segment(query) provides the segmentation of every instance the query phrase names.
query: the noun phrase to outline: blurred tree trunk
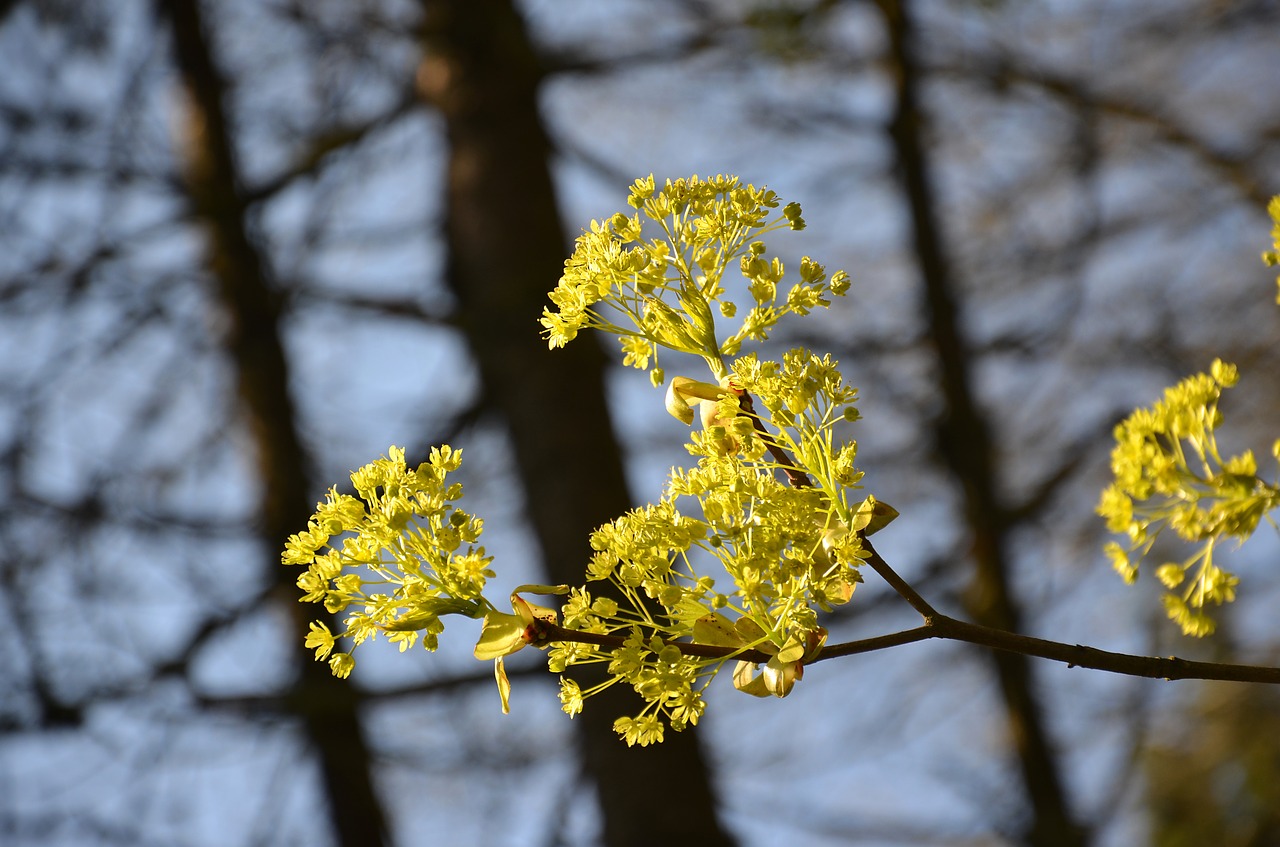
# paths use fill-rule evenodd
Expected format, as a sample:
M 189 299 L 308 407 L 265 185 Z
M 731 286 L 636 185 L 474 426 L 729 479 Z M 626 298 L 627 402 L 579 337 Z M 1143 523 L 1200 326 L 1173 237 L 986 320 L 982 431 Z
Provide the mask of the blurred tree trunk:
M 977 570 L 965 605 L 975 622 L 1010 631 L 1021 630 L 1020 609 L 1008 583 L 1007 521 L 996 491 L 990 428 L 972 393 L 970 374 L 971 355 L 963 338 L 944 239 L 936 213 L 940 205 L 931 183 L 924 143 L 924 116 L 919 103 L 919 67 L 914 54 L 913 29 L 908 0 L 878 0 L 886 26 L 897 103 L 888 128 L 897 163 L 897 174 L 908 211 L 912 247 L 924 288 L 924 307 L 928 336 L 936 354 L 943 410 L 934 428 L 941 459 L 961 487 L 965 523 L 972 540 L 971 556 Z M 1073 821 L 1060 774 L 1060 766 L 1046 730 L 1044 712 L 1036 694 L 1027 656 L 991 651 L 1032 818 L 1023 835 L 1028 847 L 1081 847 L 1088 842 L 1085 830 Z
M 211 41 L 198 0 L 162 0 L 158 7 L 172 22 L 176 60 L 187 89 L 188 109 L 184 151 L 188 187 L 195 210 L 209 232 L 208 263 L 227 319 L 226 350 L 234 369 L 242 412 L 252 438 L 262 487 L 261 532 L 271 579 L 280 585 L 300 633 L 293 641 L 300 679 L 295 695 L 286 700 L 295 710 L 319 759 L 329 818 L 338 843 L 350 847 L 389 844 L 386 819 L 371 777 L 371 763 L 359 718 L 356 688 L 335 678 L 302 647 L 308 617 L 295 599 L 294 573 L 280 566 L 276 556 L 289 534 L 303 528 L 312 512 L 306 457 L 298 436 L 294 408 L 290 398 L 288 366 L 281 343 L 278 295 L 271 284 L 269 266 L 252 235 L 225 111 L 226 87 L 210 50 Z
M 540 338 L 538 318 L 563 267 L 566 247 L 549 170 L 550 146 L 538 112 L 537 93 L 541 72 L 521 19 L 508 0 L 430 0 L 425 3 L 425 57 L 418 76 L 421 90 L 444 116 L 449 147 L 446 228 L 449 282 L 460 300 L 461 320 L 480 368 L 487 398 L 508 423 L 529 513 L 552 582 L 580 583 L 589 554 L 590 531 L 629 508 L 620 448 L 616 443 L 604 396 L 605 357 L 590 337 L 552 353 Z M 603 842 L 611 847 L 690 844 L 719 845 L 732 843 L 717 821 L 711 776 L 694 731 L 669 732 L 664 744 L 648 748 L 625 748 L 611 728 L 614 718 L 636 707 L 631 692 L 615 686 L 578 716 L 586 772 L 597 787 L 604 824 Z

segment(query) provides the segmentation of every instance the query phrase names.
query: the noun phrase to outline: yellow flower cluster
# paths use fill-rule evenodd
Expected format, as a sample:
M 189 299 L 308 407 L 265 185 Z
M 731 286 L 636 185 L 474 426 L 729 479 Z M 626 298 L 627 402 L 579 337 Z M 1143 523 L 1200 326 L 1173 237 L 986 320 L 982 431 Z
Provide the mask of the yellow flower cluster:
M 740 660 L 733 679 L 739 689 L 758 696 L 785 696 L 826 639 L 817 614 L 850 600 L 863 554 L 860 531 L 872 531 L 872 498 L 852 504 L 847 496 L 862 476 L 853 466 L 857 445 L 833 442 L 835 424 L 856 419 L 854 390 L 844 385 L 833 360 L 794 349 L 779 362 L 759 361 L 754 354 L 733 359 L 744 341 L 764 341 L 783 314 L 805 315 L 849 289 L 848 277 L 804 256 L 789 288 L 782 259 L 769 256 L 760 236 L 778 229 L 804 229 L 799 206 L 731 176 L 670 180 L 659 190 L 652 176 L 635 181 L 628 202 L 635 212 L 594 222 L 578 241 L 541 321 L 551 348 L 562 346 L 588 327 L 618 334 L 625 364 L 650 371 L 655 386 L 666 380 L 657 362 L 659 348 L 700 356 L 711 370 L 713 383 L 677 375 L 667 391 L 667 410 L 688 425 L 700 410 L 702 425 L 687 445 L 699 464 L 691 470 L 673 469 L 664 498 L 596 530 L 587 578 L 612 584 L 594 595 L 585 587 L 521 586 L 512 594 L 512 614 L 501 612 L 481 594 L 492 571 L 478 540 L 482 522 L 451 505 L 463 492 L 445 477 L 459 466 L 460 453 L 441 447 L 424 465 L 409 470 L 399 449 L 351 475 L 356 497 L 330 491 L 305 530 L 290 538 L 282 559 L 308 568 L 297 580 L 305 601 L 320 602 L 333 614 L 346 612 L 343 631 L 334 635 L 324 621 L 314 622 L 305 643 L 341 677 L 352 671 L 351 652 L 334 652 L 339 638 L 359 644 L 381 632 L 405 649 L 421 635 L 426 649 L 435 649 L 443 614 L 461 614 L 485 620 L 475 656 L 492 660 L 505 712 L 509 688 L 502 659 L 530 644 L 548 646 L 543 634 L 559 626 L 556 611 L 534 606 L 519 596 L 522 592 L 565 594 L 563 628 L 613 639 L 594 643 L 551 638 L 550 667 L 555 672 L 586 661 L 607 664 L 609 678 L 585 692 L 571 679 L 562 679 L 561 704 L 571 716 L 599 689 L 621 682 L 632 686 L 647 703 L 640 714 L 618 720 L 615 729 L 630 744 L 657 743 L 668 725 L 677 730 L 697 723 L 705 708 L 702 692 L 732 652 L 770 657 L 765 668 Z M 742 274 L 738 289 L 751 300 L 734 333 L 721 340 L 715 320 L 736 320 L 739 305 L 725 291 L 730 270 Z M 677 645 L 684 638 L 717 648 L 708 657 L 689 655 Z M 727 575 L 733 586 L 718 593 L 707 566 Z M 700 517 L 680 513 L 680 499 Z M 745 391 L 761 400 L 757 415 Z
M 701 693 L 732 655 L 704 659 L 683 654 L 671 644 L 683 638 L 740 652 L 750 649 L 773 657 L 762 671 L 755 663 L 738 660 L 734 686 L 756 696 L 785 696 L 803 673 L 803 665 L 826 641 L 817 614 L 850 601 L 865 553 L 858 530 L 869 530 L 875 501 L 850 502 L 849 494 L 862 476 L 853 466 L 857 447 L 851 442 L 834 447 L 831 432 L 837 422 L 852 420 L 855 392 L 843 383 L 834 362 L 796 348 L 778 363 L 747 356 L 733 361 L 729 389 L 677 377 L 667 407 L 686 424 L 696 418 L 684 397 L 702 406 L 704 431 L 694 433 L 687 448 L 700 459 L 695 468 L 671 470 L 663 498 L 600 527 L 592 536 L 588 579 L 612 584 L 603 597 L 575 588 L 563 610 L 565 628 L 627 638 L 622 649 L 566 642 L 551 647 L 552 671 L 587 662 L 607 663 L 610 679 L 584 692 L 570 680 L 562 680 L 561 705 L 570 715 L 579 712 L 585 698 L 619 681 L 631 685 L 647 704 L 639 715 L 620 720 L 615 727 L 628 743 L 645 744 L 660 740 L 665 724 L 678 730 L 697 722 L 705 706 Z M 765 441 L 784 446 L 814 485 L 797 487 L 778 480 L 779 465 Z M 766 412 L 758 422 L 740 409 L 739 398 L 746 389 L 755 392 Z M 729 587 L 719 593 L 710 572 L 727 575 Z
M 829 305 L 828 294 L 843 295 L 849 287 L 849 277 L 841 270 L 828 279 L 824 266 L 807 257 L 800 262 L 799 279 L 780 300 L 778 287 L 786 271 L 781 259 L 767 257 L 760 236 L 782 228 L 804 229 L 799 205 L 791 202 L 774 215 L 781 202 L 773 191 L 745 184 L 733 176 L 671 180 L 658 190 L 652 175 L 635 181 L 627 203 L 637 212 L 594 221 L 578 240 L 550 297 L 555 309 L 545 308 L 541 322 L 551 348 L 562 347 L 586 327 L 619 335 L 626 365 L 650 370 L 654 385 L 662 384 L 663 374 L 657 363 L 659 347 L 703 357 L 718 380 L 726 374 L 723 357 L 735 354 L 745 339 L 764 341 L 775 323 L 786 313 L 806 314 L 812 309 Z M 736 317 L 738 305 L 726 292 L 723 276 L 736 264 L 753 302 L 736 331 L 720 342 L 717 335 L 715 312 L 726 320 Z
M 1138 409 L 1116 428 L 1111 463 L 1115 481 L 1104 490 L 1098 508 L 1110 531 L 1127 536 L 1128 545 L 1110 542 L 1105 549 L 1115 568 L 1130 584 L 1136 579 L 1140 561 L 1148 554 L 1164 529 L 1171 529 L 1182 541 L 1197 544 L 1197 551 L 1181 563 L 1166 563 L 1156 569 L 1156 576 L 1170 591 L 1163 600 L 1170 617 L 1189 635 L 1203 636 L 1212 633 L 1215 624 L 1203 607 L 1233 601 L 1238 578 L 1216 566 L 1213 557 L 1215 542 L 1229 536 L 1242 542 L 1252 534 L 1262 517 L 1280 504 L 1280 488 L 1260 480 L 1252 451 L 1224 459 L 1219 452 L 1214 432 L 1222 422 L 1218 404 L 1222 390 L 1237 384 L 1237 368 L 1215 359 L 1209 373 L 1195 375 L 1166 390 L 1163 399 L 1148 409 Z M 1186 574 L 1194 568 L 1196 573 L 1188 582 Z M 1280 460 L 1279 441 L 1274 448 Z
M 409 470 L 402 449 L 391 447 L 387 455 L 350 474 L 356 497 L 331 489 L 304 530 L 289 538 L 282 556 L 283 564 L 307 566 L 297 581 L 305 602 L 321 602 L 332 615 L 347 611 L 342 632 L 334 634 L 324 621 L 312 622 L 305 646 L 316 649 L 316 660 L 328 659 L 334 675 L 347 677 L 355 665 L 349 652 L 333 652 L 339 638 L 348 637 L 354 646 L 383 633 L 404 652 L 421 636 L 426 650 L 436 650 L 438 634 L 443 631 L 442 614 L 461 614 L 478 618 L 494 608 L 481 596 L 487 579 L 493 575 L 483 547 L 474 546 L 482 531 L 483 521 L 451 505 L 463 495 L 461 483 L 447 483 L 446 476 L 460 466 L 462 451 L 445 446 L 431 449 L 429 461 Z
M 679 730 L 702 714 L 701 692 L 727 659 L 692 659 L 669 645 L 684 636 L 736 650 L 754 650 L 774 657 L 763 672 L 743 661 L 733 677 L 740 690 L 761 696 L 784 696 L 801 674 L 802 664 L 826 639 L 816 615 L 850 599 L 861 562 L 860 529 L 867 529 L 872 511 L 848 500 L 862 475 L 853 466 L 857 445 L 832 440 L 837 422 L 857 420 L 854 390 L 844 385 L 834 361 L 797 349 L 775 363 L 737 355 L 744 341 L 764 342 L 782 315 L 807 315 L 850 288 L 843 270 L 828 278 L 825 267 L 807 256 L 799 262 L 798 281 L 786 287 L 784 262 L 768 255 L 760 236 L 778 229 L 803 229 L 800 206 L 731 176 L 669 181 L 659 190 L 652 176 L 635 181 L 627 203 L 637 212 L 594 222 L 579 239 L 541 321 L 551 347 L 563 346 L 585 327 L 618 334 L 626 365 L 650 370 L 654 386 L 666 380 L 657 360 L 660 348 L 701 356 L 710 369 L 713 383 L 675 376 L 666 394 L 667 411 L 688 425 L 701 412 L 702 430 L 694 432 L 686 449 L 701 459 L 694 470 L 673 469 L 663 500 L 623 516 L 594 533 L 588 579 L 609 581 L 620 604 L 576 588 L 564 610 L 566 628 L 627 637 L 627 647 L 612 650 L 580 643 L 559 643 L 550 650 L 553 671 L 581 662 L 607 662 L 611 679 L 585 692 L 566 679 L 560 692 L 565 711 L 575 714 L 589 695 L 620 680 L 629 684 L 647 701 L 642 713 L 615 726 L 629 744 L 659 741 L 666 723 Z M 735 270 L 750 304 L 742 316 L 728 285 Z M 734 587 L 717 594 L 707 566 L 727 574 Z M 787 485 L 777 479 L 779 469 L 807 477 L 813 487 Z M 743 413 L 743 393 L 760 398 L 759 416 Z M 717 333 L 716 319 L 739 322 L 727 337 Z M 702 516 L 690 518 L 676 507 L 682 497 Z

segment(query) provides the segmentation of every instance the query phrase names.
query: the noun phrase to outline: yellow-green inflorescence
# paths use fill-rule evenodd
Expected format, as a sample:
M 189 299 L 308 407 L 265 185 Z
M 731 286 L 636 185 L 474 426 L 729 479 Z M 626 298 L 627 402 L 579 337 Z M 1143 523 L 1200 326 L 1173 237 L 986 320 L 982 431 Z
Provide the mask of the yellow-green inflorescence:
M 655 386 L 664 382 L 659 362 L 660 347 L 703 357 L 717 381 L 728 375 L 724 357 L 736 354 L 745 340 L 763 341 L 780 318 L 787 313 L 806 314 L 815 307 L 829 306 L 828 294 L 844 294 L 850 278 L 841 270 L 828 279 L 824 267 L 806 257 L 801 260 L 797 282 L 783 288 L 784 266 L 780 259 L 768 256 L 760 237 L 780 229 L 802 230 L 805 226 L 798 203 L 783 204 L 774 192 L 745 183 L 732 176 L 671 180 L 658 190 L 652 175 L 634 181 L 627 203 L 637 211 L 592 222 L 589 230 L 581 235 L 550 298 L 555 308 L 545 310 L 541 322 L 551 348 L 562 347 L 586 327 L 618 335 L 626 365 L 649 370 Z M 739 320 L 737 300 L 727 294 L 727 285 L 750 297 L 750 306 Z M 736 330 L 721 339 L 716 327 L 717 314 L 722 321 L 736 321 Z
M 1111 531 L 1126 536 L 1127 543 L 1110 542 L 1105 549 L 1115 568 L 1130 584 L 1136 579 L 1140 563 L 1166 528 L 1196 550 L 1180 562 L 1167 562 L 1156 568 L 1155 575 L 1169 590 L 1162 599 L 1170 617 L 1188 635 L 1202 636 L 1212 633 L 1215 623 L 1204 607 L 1234 600 L 1238 579 L 1214 561 L 1216 543 L 1231 537 L 1241 543 L 1253 534 L 1261 519 L 1280 504 L 1280 486 L 1264 482 L 1257 474 L 1257 463 L 1251 450 L 1223 459 L 1214 434 L 1222 419 L 1217 405 L 1222 391 L 1236 384 L 1239 376 L 1235 367 L 1216 360 L 1208 373 L 1195 375 L 1166 390 L 1163 399 L 1148 409 L 1138 409 L 1116 428 L 1111 463 L 1115 481 L 1103 491 L 1098 510 Z M 1280 443 L 1273 444 L 1273 453 L 1280 462 Z
M 1271 234 L 1274 249 L 1263 253 L 1262 258 L 1265 264 L 1270 267 L 1280 266 L 1280 195 L 1271 198 L 1267 208 L 1273 224 Z M 1277 276 L 1277 290 L 1276 303 L 1280 305 L 1280 276 Z
M 637 212 L 595 222 L 579 239 L 541 321 L 551 348 L 564 345 L 585 327 L 619 335 L 626 365 L 649 370 L 654 386 L 667 381 L 659 363 L 662 350 L 697 355 L 708 365 L 711 382 L 679 375 L 671 380 L 665 406 L 680 421 L 690 424 L 698 407 L 703 429 L 694 432 L 686 448 L 699 460 L 694 468 L 672 470 L 663 497 L 655 504 L 634 510 L 594 532 L 588 580 L 609 583 L 608 589 L 575 588 L 563 610 L 565 627 L 626 638 L 625 646 L 612 649 L 564 640 L 551 647 L 551 670 L 589 662 L 607 664 L 609 679 L 586 691 L 564 678 L 561 695 L 564 710 L 574 715 L 585 697 L 620 681 L 631 685 L 647 704 L 639 715 L 618 720 L 616 728 L 629 744 L 660 742 L 666 724 L 678 730 L 697 722 L 704 709 L 702 692 L 727 659 L 690 657 L 672 645 L 677 639 L 768 654 L 766 666 L 738 660 L 734 678 L 738 689 L 761 696 L 785 696 L 826 637 L 817 613 L 850 600 L 863 554 L 858 530 L 866 527 L 872 511 L 849 497 L 862 475 L 853 467 L 857 446 L 832 435 L 838 422 L 856 420 L 855 391 L 844 384 L 834 362 L 795 348 L 777 362 L 737 355 L 745 341 L 763 342 L 781 317 L 826 306 L 850 287 L 847 273 L 832 274 L 808 257 L 801 259 L 797 282 L 784 286 L 785 267 L 758 238 L 777 229 L 803 229 L 800 206 L 782 204 L 773 192 L 723 176 L 670 181 L 658 190 L 652 176 L 635 181 L 628 203 Z M 779 480 L 780 456 L 813 485 L 798 487 Z M 744 412 L 744 396 L 759 403 L 756 417 Z M 726 335 L 717 330 L 717 319 L 733 328 Z M 740 319 L 738 300 L 748 303 Z
M 350 651 L 334 652 L 338 638 L 347 638 L 354 647 L 383 633 L 404 652 L 421 637 L 425 648 L 433 652 L 444 627 L 440 616 L 453 613 L 480 618 L 494 608 L 482 595 L 487 579 L 494 575 L 483 547 L 474 545 L 483 530 L 481 520 L 451 505 L 463 495 L 461 483 L 447 483 L 447 475 L 459 467 L 462 451 L 445 446 L 431 451 L 429 460 L 412 470 L 406 466 L 403 450 L 392 446 L 388 455 L 350 474 L 355 496 L 331 489 L 304 531 L 291 536 L 282 555 L 283 563 L 308 567 L 297 581 L 305 602 L 323 603 L 329 614 L 345 614 L 343 630 L 335 635 L 324 621 L 313 622 L 305 646 L 315 649 L 317 660 L 328 660 L 335 676 L 348 677 L 355 665 Z
M 659 189 L 652 176 L 634 181 L 628 201 L 634 212 L 594 222 L 579 239 L 541 321 L 551 348 L 561 347 L 587 327 L 619 335 L 625 364 L 650 371 L 655 387 L 668 382 L 658 360 L 663 351 L 694 355 L 705 363 L 710 375 L 672 377 L 663 402 L 686 425 L 702 417 L 687 446 L 697 465 L 671 471 L 663 497 L 596 530 L 584 586 L 522 586 L 512 595 L 512 614 L 502 612 L 481 593 L 493 573 L 478 540 L 482 522 L 451 505 L 462 493 L 445 475 L 458 467 L 460 453 L 443 446 L 417 469 L 409 469 L 399 449 L 351 475 L 356 497 L 331 491 L 305 531 L 290 538 L 283 561 L 308 567 L 299 580 L 306 601 L 323 602 L 330 613 L 347 613 L 341 634 L 315 622 L 306 643 L 342 677 L 354 666 L 349 652 L 334 652 L 338 637 L 358 644 L 383 632 L 405 649 L 419 636 L 433 650 L 446 613 L 485 620 L 475 655 L 494 662 L 505 710 L 508 687 L 501 659 L 530 643 L 549 648 L 552 671 L 590 662 L 606 666 L 606 680 L 584 691 L 574 679 L 561 677 L 563 710 L 575 715 L 590 695 L 618 682 L 632 686 L 645 702 L 639 714 L 619 719 L 614 727 L 629 745 L 659 742 L 667 725 L 677 730 L 697 723 L 705 708 L 702 692 L 726 661 L 735 661 L 734 686 L 756 696 L 786 696 L 826 640 L 818 614 L 850 600 L 865 553 L 861 539 L 896 513 L 871 497 L 857 498 L 856 445 L 836 429 L 857 419 L 855 391 L 845 384 L 833 360 L 796 348 L 774 362 L 740 352 L 744 343 L 764 341 L 780 318 L 826 306 L 849 288 L 849 277 L 804 257 L 794 282 L 785 284 L 786 267 L 759 239 L 772 231 L 804 228 L 799 206 L 730 176 L 671 180 Z M 520 598 L 523 592 L 568 594 L 558 614 Z M 603 636 L 600 644 L 545 637 L 549 627 Z M 707 658 L 680 648 L 693 642 L 719 652 Z
M 753 391 L 767 411 L 765 420 L 781 424 L 771 437 L 790 447 L 799 465 L 811 475 L 813 487 L 795 487 L 777 479 L 777 466 L 749 416 L 738 413 L 726 427 L 714 425 L 694 434 L 687 449 L 699 458 L 694 468 L 672 470 L 663 497 L 655 504 L 636 509 L 595 531 L 590 541 L 595 552 L 587 569 L 588 580 L 611 584 L 606 592 L 575 588 L 563 610 L 566 627 L 627 637 L 627 646 L 614 650 L 564 641 L 551 647 L 552 671 L 585 662 L 607 663 L 610 679 L 584 693 L 570 679 L 562 682 L 562 703 L 571 714 L 581 707 L 582 698 L 619 681 L 629 683 L 648 704 L 639 716 L 618 722 L 618 731 L 639 744 L 661 739 L 664 722 L 677 729 L 697 722 L 704 708 L 701 692 L 727 659 L 686 657 L 669 643 L 677 638 L 771 655 L 763 669 L 739 660 L 734 677 L 738 689 L 760 696 L 785 696 L 826 637 L 817 615 L 851 599 L 864 552 L 857 530 L 867 527 L 872 513 L 849 497 L 861 474 L 853 468 L 853 444 L 832 449 L 831 430 L 854 397 L 829 361 L 792 350 L 781 364 L 744 356 L 733 363 L 731 397 L 735 410 L 739 391 Z

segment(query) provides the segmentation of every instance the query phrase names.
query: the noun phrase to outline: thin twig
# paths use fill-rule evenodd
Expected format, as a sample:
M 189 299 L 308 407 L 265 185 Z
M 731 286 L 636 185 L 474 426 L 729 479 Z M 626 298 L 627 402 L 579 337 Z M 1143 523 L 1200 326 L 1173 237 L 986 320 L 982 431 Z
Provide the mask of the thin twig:
M 1071 667 L 1083 667 L 1130 676 L 1171 680 L 1194 679 L 1280 684 L 1280 668 L 1263 666 L 1193 661 L 1175 657 L 1151 657 L 1113 652 L 1081 645 L 1073 645 L 1014 633 L 962 621 L 943 615 L 934 615 L 923 626 L 879 636 L 825 646 L 808 663 L 876 651 L 934 638 L 952 640 L 1062 662 Z M 539 622 L 534 645 L 545 646 L 554 642 L 586 643 L 612 650 L 626 646 L 625 636 L 575 631 L 546 622 Z M 662 639 L 662 644 L 675 647 L 684 655 L 698 658 L 737 659 L 758 664 L 767 662 L 772 656 L 759 650 Z
M 1274 684 L 1280 684 L 1280 668 L 1274 667 L 1195 661 L 1174 657 L 1152 657 L 1118 653 L 1081 645 L 1072 645 L 987 627 L 938 615 L 927 624 L 936 630 L 935 636 L 1064 663 L 1072 667 L 1086 667 L 1126 675 L 1170 680 L 1179 679 L 1204 679 Z
M 927 621 L 939 615 L 934 608 L 881 557 L 866 537 L 862 535 L 861 540 L 863 548 L 868 552 L 865 560 L 877 573 Z
M 565 642 L 586 643 L 612 650 L 626 646 L 627 638 L 623 636 L 579 631 L 568 629 L 548 621 L 536 620 L 530 627 L 530 644 L 541 647 L 554 642 Z M 700 658 L 722 659 L 735 658 L 759 664 L 770 661 L 771 655 L 759 650 L 699 643 L 660 639 L 664 646 L 674 646 L 684 655 Z
M 770 454 L 786 475 L 791 486 L 795 488 L 812 488 L 812 482 L 804 472 L 777 442 L 764 425 L 760 417 L 755 411 L 752 397 L 747 391 L 742 391 L 739 397 L 739 406 L 753 422 L 753 426 L 760 435 Z

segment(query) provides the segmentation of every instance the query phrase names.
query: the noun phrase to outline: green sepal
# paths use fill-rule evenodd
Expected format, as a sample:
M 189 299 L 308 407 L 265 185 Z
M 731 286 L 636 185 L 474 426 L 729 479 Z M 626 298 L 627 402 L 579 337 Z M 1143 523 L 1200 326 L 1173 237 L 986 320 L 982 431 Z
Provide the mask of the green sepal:
M 495 659 L 516 652 L 530 643 L 529 628 L 536 620 L 555 624 L 558 618 L 555 610 L 530 603 L 513 592 L 511 599 L 514 614 L 506 614 L 493 610 L 485 613 L 481 636 L 474 649 L 474 656 L 479 660 Z M 532 585 L 518 587 L 517 592 L 523 590 L 541 593 L 559 593 L 558 589 L 564 588 L 568 591 L 568 586 L 553 586 Z
M 558 622 L 558 613 L 553 609 L 532 603 L 513 593 L 511 599 L 514 612 L 524 621 L 526 626 L 538 620 L 554 624 Z
M 792 635 L 778 652 L 770 663 L 771 665 L 775 661 L 788 664 L 796 662 L 802 659 L 806 652 L 806 643 Z
M 405 615 L 389 623 L 378 626 L 382 631 L 391 632 L 418 631 L 425 629 L 432 623 L 438 620 L 438 615 L 423 611 L 417 611 Z
M 827 629 L 821 628 L 805 634 L 803 638 L 791 635 L 781 649 L 769 642 L 762 643 L 759 648 L 762 652 L 774 653 L 761 671 L 759 664 L 743 660 L 737 663 L 732 681 L 738 690 L 756 697 L 776 696 L 780 698 L 788 695 L 796 682 L 803 678 L 804 662 L 813 660 L 818 656 L 827 639 Z
M 703 603 L 690 597 L 685 597 L 680 602 L 670 613 L 672 618 L 682 623 L 695 622 L 708 615 L 710 611 Z
M 784 662 L 774 655 L 765 666 L 762 672 L 758 671 L 760 665 L 742 660 L 736 666 L 733 679 L 735 687 L 742 692 L 758 697 L 776 696 L 780 698 L 788 695 L 796 682 L 803 674 L 802 666 L 797 662 Z
M 828 630 L 824 627 L 819 627 L 814 631 L 808 632 L 806 636 L 806 649 L 803 656 L 803 662 L 810 662 L 816 659 L 822 649 L 825 645 L 828 638 Z
M 798 661 L 782 661 L 779 656 L 775 656 L 766 664 L 761 676 L 767 689 L 772 694 L 780 698 L 788 695 L 792 689 L 795 682 L 803 676 L 803 669 Z

